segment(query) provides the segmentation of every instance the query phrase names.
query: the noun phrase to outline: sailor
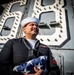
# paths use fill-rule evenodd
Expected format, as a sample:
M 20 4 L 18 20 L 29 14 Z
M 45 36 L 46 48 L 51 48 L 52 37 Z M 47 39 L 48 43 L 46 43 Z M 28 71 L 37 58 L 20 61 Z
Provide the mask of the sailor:
M 4 46 L 0 54 L 0 75 L 50 75 L 48 74 L 53 75 L 60 75 L 59 65 L 58 67 L 57 63 L 56 60 L 55 60 L 51 51 L 49 47 L 41 43 L 40 42 L 36 37 L 38 35 L 39 31 L 39 26 L 40 20 L 38 18 L 32 17 L 28 17 L 26 18 L 21 21 L 21 25 L 23 30 L 25 34 L 25 36 L 21 38 L 16 38 L 8 40 Z M 32 60 L 36 58 L 39 58 L 41 56 L 47 56 L 46 64 L 45 68 L 46 66 L 47 71 L 45 73 L 44 70 L 40 68 L 40 70 L 38 67 L 34 66 L 33 71 L 34 69 L 35 73 L 31 73 L 25 72 L 27 73 L 17 72 L 13 71 L 13 69 L 14 67 L 29 61 L 30 60 Z M 42 65 L 41 63 L 40 65 Z

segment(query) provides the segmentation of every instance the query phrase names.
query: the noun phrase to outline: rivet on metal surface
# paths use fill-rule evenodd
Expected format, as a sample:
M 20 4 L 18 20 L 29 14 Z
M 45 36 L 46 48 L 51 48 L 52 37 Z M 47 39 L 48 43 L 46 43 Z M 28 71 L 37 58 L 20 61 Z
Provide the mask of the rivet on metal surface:
M 55 39 L 56 42 L 59 40 Z
M 12 38 L 13 37 L 15 36 L 11 34 Z
M 46 8 L 43 9 L 46 10 Z
M 59 35 L 60 38 L 63 36 Z
M 48 8 L 51 9 L 51 7 Z
M 50 41 L 50 39 L 46 39 L 49 41 Z
M 60 30 L 61 33 L 64 31 Z
M 43 41 L 43 39 L 39 39 L 42 41 Z

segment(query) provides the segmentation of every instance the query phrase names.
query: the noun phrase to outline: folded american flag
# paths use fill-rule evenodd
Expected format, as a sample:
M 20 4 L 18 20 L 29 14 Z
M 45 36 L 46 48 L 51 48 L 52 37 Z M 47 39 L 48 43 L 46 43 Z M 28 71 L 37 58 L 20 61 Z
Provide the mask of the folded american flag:
M 33 59 L 26 62 L 27 63 L 21 64 L 19 65 L 14 67 L 13 70 L 13 71 L 20 72 L 28 74 L 31 73 L 35 73 L 34 68 L 34 67 L 38 67 L 36 68 L 40 69 L 45 71 L 43 72 L 47 72 L 46 66 L 47 62 L 47 56 L 41 56 L 37 58 L 35 58 Z

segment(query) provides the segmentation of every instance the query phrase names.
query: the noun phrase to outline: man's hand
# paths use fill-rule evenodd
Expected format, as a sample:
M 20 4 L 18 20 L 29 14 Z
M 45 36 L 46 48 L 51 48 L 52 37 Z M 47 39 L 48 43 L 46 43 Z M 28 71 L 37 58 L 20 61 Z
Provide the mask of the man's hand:
M 43 71 L 44 70 L 38 70 L 35 66 L 34 69 L 36 73 L 34 74 L 23 74 L 26 75 L 41 75 Z

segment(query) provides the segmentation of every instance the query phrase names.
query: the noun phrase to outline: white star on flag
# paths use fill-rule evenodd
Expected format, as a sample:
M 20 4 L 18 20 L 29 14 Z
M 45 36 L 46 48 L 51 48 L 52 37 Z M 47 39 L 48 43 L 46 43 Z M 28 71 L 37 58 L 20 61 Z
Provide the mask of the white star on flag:
M 39 64 L 35 66 L 39 69 L 41 69 L 42 65 L 39 63 Z
M 27 74 L 31 71 L 27 71 L 26 68 L 25 68 L 23 73 Z
M 18 72 L 17 68 L 19 67 L 17 66 L 13 68 L 13 72 L 14 71 Z
M 43 57 L 45 56 L 41 56 L 40 58 L 41 60 L 46 58 Z
M 33 64 L 32 61 L 34 60 L 31 60 L 27 62 L 27 66 L 29 64 Z

